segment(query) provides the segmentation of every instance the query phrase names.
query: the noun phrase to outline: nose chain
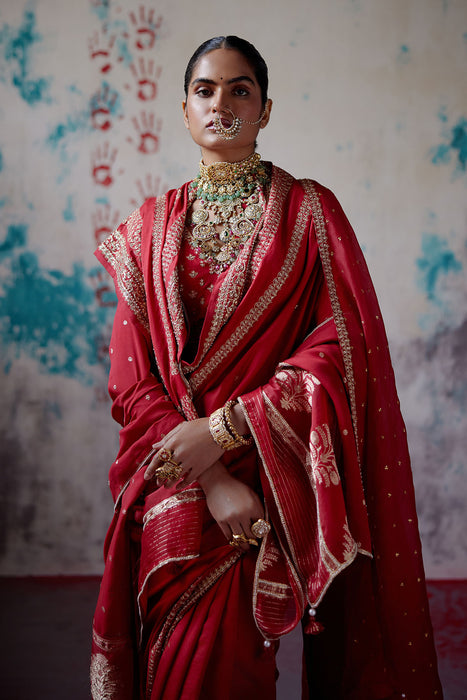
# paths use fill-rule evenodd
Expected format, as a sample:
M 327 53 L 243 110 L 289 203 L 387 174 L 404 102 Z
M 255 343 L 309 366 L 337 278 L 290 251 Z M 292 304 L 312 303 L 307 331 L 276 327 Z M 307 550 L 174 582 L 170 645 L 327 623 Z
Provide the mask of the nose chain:
M 215 115 L 213 122 L 216 133 L 226 140 L 233 140 L 239 133 L 243 124 L 256 125 L 260 123 L 265 115 L 266 111 L 265 108 L 257 121 L 251 121 L 238 117 L 230 108 L 225 108 L 225 111 L 229 112 L 232 116 L 232 123 L 227 128 L 223 125 L 221 116 L 219 112 Z
M 260 155 L 256 153 L 239 163 L 218 163 L 208 166 L 200 165 L 200 175 L 190 186 L 196 193 L 196 198 L 199 205 L 192 214 L 191 219 L 192 228 L 189 240 L 191 245 L 197 252 L 201 262 L 208 265 L 211 272 L 219 273 L 225 270 L 237 257 L 241 249 L 248 240 L 264 212 L 266 204 L 263 187 L 269 182 L 269 175 L 265 167 L 260 161 Z

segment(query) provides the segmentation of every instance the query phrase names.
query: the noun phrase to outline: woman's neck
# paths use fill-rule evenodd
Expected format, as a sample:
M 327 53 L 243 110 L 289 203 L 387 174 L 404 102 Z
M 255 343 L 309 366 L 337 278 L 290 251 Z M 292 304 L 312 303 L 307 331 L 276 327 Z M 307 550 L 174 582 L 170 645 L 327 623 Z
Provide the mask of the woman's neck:
M 245 159 L 254 153 L 254 146 L 249 145 L 242 148 L 235 147 L 233 148 L 224 148 L 217 150 L 205 149 L 201 148 L 202 162 L 207 166 L 217 162 L 239 162 Z

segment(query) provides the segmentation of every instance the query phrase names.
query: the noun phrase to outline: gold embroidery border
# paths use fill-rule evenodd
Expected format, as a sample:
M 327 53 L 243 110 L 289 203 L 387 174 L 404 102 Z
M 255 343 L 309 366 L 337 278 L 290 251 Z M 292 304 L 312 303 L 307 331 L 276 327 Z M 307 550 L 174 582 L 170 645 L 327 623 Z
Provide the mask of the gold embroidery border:
M 164 267 L 168 264 L 166 255 L 163 257 L 162 247 L 164 238 L 165 228 L 165 215 L 168 202 L 167 194 L 156 199 L 154 213 L 154 219 L 152 233 L 153 265 L 153 280 L 157 304 L 159 309 L 164 330 L 167 345 L 170 371 L 171 374 L 179 374 L 179 369 L 176 358 L 177 354 L 177 350 L 172 330 L 172 324 L 166 298 L 168 302 L 168 289 L 166 289 L 164 277 Z M 161 266 L 162 274 L 159 273 L 159 265 Z M 177 196 L 180 197 L 180 190 Z M 162 377 L 163 373 L 159 372 Z
M 99 245 L 98 249 L 115 272 L 115 283 L 127 305 L 144 328 L 149 331 L 149 322 L 147 313 L 145 285 L 142 273 L 134 261 L 130 257 L 127 246 L 127 239 L 117 228 Z M 135 238 L 134 230 L 131 237 Z M 128 246 L 131 243 L 128 238 Z
M 361 457 L 358 436 L 358 426 L 356 402 L 356 386 L 352 360 L 352 350 L 345 319 L 337 292 L 332 266 L 326 222 L 324 217 L 319 195 L 316 190 L 315 182 L 304 179 L 300 181 L 305 191 L 306 197 L 310 203 L 312 212 L 317 241 L 334 317 L 337 332 L 345 369 L 346 381 L 351 407 L 351 413 L 354 430 L 357 456 L 361 467 Z
M 147 511 L 143 518 L 143 531 L 151 520 L 173 508 L 190 503 L 196 502 L 205 499 L 204 493 L 200 487 L 185 490 L 175 494 L 157 504 Z
M 121 649 L 127 646 L 131 646 L 131 639 L 125 638 L 114 638 L 104 637 L 98 634 L 96 630 L 93 627 L 92 633 L 92 637 L 94 642 L 97 647 L 103 651 L 107 652 L 116 651 Z
M 235 551 L 221 564 L 208 574 L 208 576 L 201 580 L 197 578 L 178 600 L 176 605 L 170 611 L 155 643 L 149 652 L 146 691 L 146 696 L 150 698 L 154 680 L 156 660 L 163 652 L 175 627 L 189 609 L 195 605 L 198 601 L 221 577 L 225 572 L 239 560 L 242 555 L 241 551 Z

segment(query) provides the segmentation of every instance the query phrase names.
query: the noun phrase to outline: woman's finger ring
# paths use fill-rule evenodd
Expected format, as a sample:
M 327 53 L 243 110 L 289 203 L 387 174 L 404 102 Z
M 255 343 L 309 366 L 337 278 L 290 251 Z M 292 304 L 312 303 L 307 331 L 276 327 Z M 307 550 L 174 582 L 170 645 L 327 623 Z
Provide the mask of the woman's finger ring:
M 271 529 L 271 525 L 264 519 L 260 518 L 254 522 L 251 526 L 251 531 L 255 537 L 262 538 L 269 533 Z
M 177 463 L 172 460 L 163 463 L 162 465 L 155 470 L 154 475 L 162 481 L 173 480 L 179 480 L 183 472 L 183 467 Z
M 164 462 L 168 461 L 172 461 L 171 460 L 173 456 L 173 451 L 169 449 L 165 448 L 164 448 L 159 451 L 158 456 L 159 459 Z
M 233 534 L 232 537 L 230 544 L 235 543 L 234 546 L 238 546 L 238 544 L 243 543 L 251 545 L 258 546 L 258 543 L 256 539 L 252 538 L 248 538 L 245 534 L 246 533 L 242 533 L 240 534 Z

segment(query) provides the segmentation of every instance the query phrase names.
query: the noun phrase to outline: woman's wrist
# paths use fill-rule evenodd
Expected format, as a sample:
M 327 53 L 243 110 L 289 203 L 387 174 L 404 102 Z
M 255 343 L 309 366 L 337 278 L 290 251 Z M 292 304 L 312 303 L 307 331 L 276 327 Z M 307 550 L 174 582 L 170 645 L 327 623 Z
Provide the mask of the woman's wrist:
M 250 433 L 248 424 L 245 417 L 243 409 L 240 403 L 236 403 L 231 409 L 230 414 L 232 422 L 235 428 L 240 435 L 245 436 Z
M 198 482 L 205 493 L 206 494 L 210 488 L 226 478 L 230 476 L 225 466 L 221 462 L 217 461 L 211 466 L 198 476 Z
M 218 445 L 224 450 L 230 450 L 249 445 L 253 442 L 251 435 L 245 434 L 248 430 L 248 426 L 242 409 L 236 400 L 228 400 L 226 404 L 212 413 L 209 418 L 209 430 L 214 441 Z

